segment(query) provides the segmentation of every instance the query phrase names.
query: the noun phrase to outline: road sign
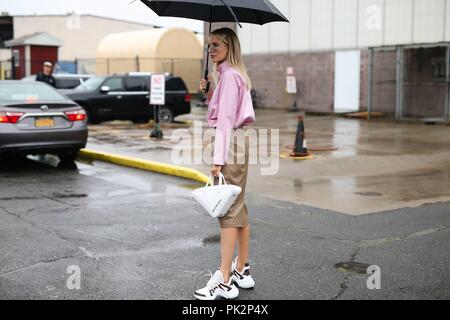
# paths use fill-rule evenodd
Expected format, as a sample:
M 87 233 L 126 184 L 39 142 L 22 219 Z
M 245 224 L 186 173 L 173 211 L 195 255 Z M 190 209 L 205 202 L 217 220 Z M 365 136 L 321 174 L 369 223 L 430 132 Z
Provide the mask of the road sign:
M 287 92 L 292 94 L 296 94 L 297 92 L 297 88 L 296 77 L 292 76 L 288 76 L 286 77 L 287 81 Z
M 163 74 L 155 74 L 151 75 L 151 83 L 150 100 L 150 104 L 153 105 L 164 105 L 165 103 L 165 75 Z

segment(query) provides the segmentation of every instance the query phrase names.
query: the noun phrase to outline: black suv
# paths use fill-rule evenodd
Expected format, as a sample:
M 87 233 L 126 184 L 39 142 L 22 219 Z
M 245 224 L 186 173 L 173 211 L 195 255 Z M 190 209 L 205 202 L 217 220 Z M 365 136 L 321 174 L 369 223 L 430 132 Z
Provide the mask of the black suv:
M 66 96 L 84 108 L 88 116 L 88 121 L 93 124 L 100 123 L 101 121 L 120 120 L 130 120 L 136 123 L 145 123 L 154 117 L 154 112 L 153 107 L 149 105 L 149 96 L 150 74 L 140 75 L 126 74 L 128 75 L 118 75 L 103 77 L 96 77 L 88 79 L 73 90 L 65 91 Z M 191 96 L 183 80 L 179 77 L 166 75 L 166 87 L 165 106 L 160 107 L 160 121 L 164 123 L 173 122 L 174 118 L 179 115 L 191 113 Z

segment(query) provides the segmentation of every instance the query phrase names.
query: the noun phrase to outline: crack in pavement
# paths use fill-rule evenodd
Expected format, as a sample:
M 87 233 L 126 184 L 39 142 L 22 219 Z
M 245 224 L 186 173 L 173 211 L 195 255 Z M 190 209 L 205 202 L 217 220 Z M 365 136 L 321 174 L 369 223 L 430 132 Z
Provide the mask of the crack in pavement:
M 312 239 L 327 240 L 335 241 L 344 244 L 356 246 L 361 248 L 365 248 L 378 246 L 387 244 L 398 241 L 403 241 L 432 234 L 438 232 L 449 229 L 449 226 L 443 225 L 438 226 L 433 228 L 421 230 L 405 235 L 401 237 L 391 237 L 370 239 L 354 240 L 348 240 L 330 237 L 315 233 L 294 225 L 286 225 L 269 222 L 262 219 L 256 218 L 251 218 L 251 220 L 270 226 L 275 227 L 281 228 L 294 229 L 304 233 L 304 234 L 309 235 Z
M 349 282 L 351 279 L 352 278 L 351 273 L 347 272 L 346 271 L 343 282 L 340 285 L 340 289 L 336 296 L 330 299 L 332 300 L 336 300 L 343 296 L 348 289 L 349 288 L 348 286 Z M 357 256 L 360 252 L 361 248 L 360 247 L 356 247 L 358 248 L 355 248 L 353 253 L 352 254 L 349 262 L 355 262 Z
M 388 244 L 394 242 L 403 241 L 420 237 L 428 235 L 448 229 L 450 227 L 442 225 L 434 228 L 428 229 L 423 230 L 412 233 L 402 237 L 392 237 L 373 239 L 367 240 L 349 241 L 349 243 L 353 243 L 362 248 L 366 248 L 371 247 Z
M 85 255 L 79 255 L 75 256 L 66 256 L 52 259 L 44 260 L 38 262 L 28 266 L 19 268 L 5 272 L 0 274 L 0 278 L 4 277 L 8 275 L 23 271 L 28 269 L 36 267 L 42 264 L 52 263 L 57 262 L 68 259 L 85 257 L 83 256 Z
M 7 214 L 13 216 L 22 221 L 34 227 L 50 233 L 65 241 L 69 242 L 73 242 L 75 240 L 69 238 L 50 228 L 46 228 L 41 225 L 34 222 L 26 219 L 24 218 L 19 214 L 14 213 L 10 211 L 3 207 L 0 207 L 0 209 L 4 211 Z

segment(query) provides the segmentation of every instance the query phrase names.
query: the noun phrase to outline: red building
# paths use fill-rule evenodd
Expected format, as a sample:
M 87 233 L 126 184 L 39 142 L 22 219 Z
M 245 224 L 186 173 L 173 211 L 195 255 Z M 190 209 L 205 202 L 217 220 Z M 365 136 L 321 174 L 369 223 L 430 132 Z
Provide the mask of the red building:
M 63 41 L 45 32 L 41 32 L 30 35 L 27 35 L 5 42 L 5 45 L 11 49 L 14 62 L 12 68 L 13 79 L 21 79 L 24 77 L 36 74 L 41 71 L 43 62 L 48 61 L 55 63 L 58 61 L 58 48 L 63 45 Z

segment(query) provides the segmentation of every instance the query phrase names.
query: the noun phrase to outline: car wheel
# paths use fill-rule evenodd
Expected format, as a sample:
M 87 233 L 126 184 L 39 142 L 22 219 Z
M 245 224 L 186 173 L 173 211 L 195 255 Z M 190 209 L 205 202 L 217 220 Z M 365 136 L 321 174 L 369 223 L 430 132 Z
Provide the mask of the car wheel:
M 86 107 L 82 106 L 86 113 L 87 121 L 88 124 L 99 124 L 100 122 L 92 113 L 90 109 Z
M 61 162 L 72 162 L 76 160 L 78 158 L 79 154 L 79 149 L 75 150 L 58 153 L 58 156 Z
M 159 115 L 159 119 L 161 123 L 172 123 L 174 119 L 174 117 L 173 112 L 171 108 L 166 106 L 164 106 L 160 108 Z

